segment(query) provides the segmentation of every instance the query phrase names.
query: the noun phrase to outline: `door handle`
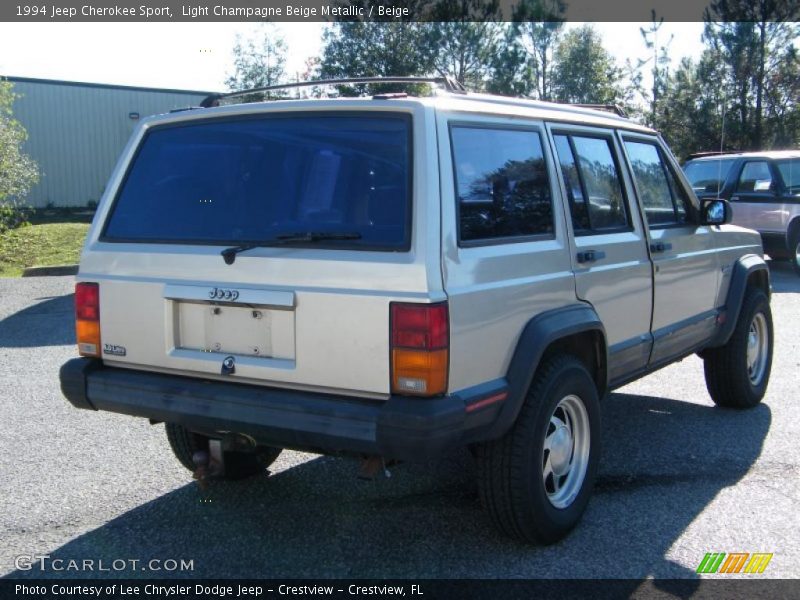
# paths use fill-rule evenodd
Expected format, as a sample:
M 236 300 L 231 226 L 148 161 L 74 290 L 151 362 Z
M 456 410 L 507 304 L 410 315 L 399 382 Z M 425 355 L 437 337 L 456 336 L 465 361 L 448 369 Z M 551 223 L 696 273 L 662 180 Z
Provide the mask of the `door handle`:
M 659 253 L 667 251 L 672 249 L 672 244 L 663 242 L 655 242 L 650 244 L 650 249 L 652 253 Z
M 600 259 L 605 258 L 605 251 L 589 250 L 578 252 L 576 257 L 578 263 L 582 263 L 593 262 Z

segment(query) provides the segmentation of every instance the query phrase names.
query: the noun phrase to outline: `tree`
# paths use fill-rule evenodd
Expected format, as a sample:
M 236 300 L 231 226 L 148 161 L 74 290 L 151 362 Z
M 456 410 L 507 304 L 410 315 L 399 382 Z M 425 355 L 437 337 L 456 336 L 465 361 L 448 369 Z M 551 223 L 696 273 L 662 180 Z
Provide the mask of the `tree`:
M 433 70 L 434 61 L 424 24 L 407 22 L 356 22 L 337 22 L 324 32 L 320 73 L 322 78 L 374 77 L 387 76 L 426 76 Z M 347 96 L 366 94 L 369 86 L 363 85 L 339 86 L 340 93 Z M 388 84 L 372 86 L 374 92 L 386 92 L 413 89 L 407 86 L 401 87 Z
M 567 5 L 561 0 L 520 0 L 516 6 L 512 16 L 515 41 L 523 51 L 528 63 L 527 68 L 534 87 L 528 93 L 534 92 L 537 98 L 544 100 L 551 100 L 551 74 L 553 67 L 552 56 L 561 34 L 564 23 L 564 15 Z M 523 68 L 523 73 L 527 70 Z
M 423 27 L 432 58 L 433 69 L 440 75 L 452 77 L 472 90 L 481 90 L 485 88 L 491 71 L 492 61 L 498 50 L 502 37 L 502 28 L 497 22 L 500 17 L 498 0 L 440 0 L 433 5 L 431 17 L 434 21 Z
M 622 94 L 620 86 L 621 71 L 615 64 L 613 57 L 603 47 L 600 36 L 592 26 L 585 25 L 565 33 L 554 54 L 554 66 L 552 78 L 553 97 L 559 102 L 582 103 L 617 104 L 620 100 Z
M 651 10 L 652 21 L 648 28 L 640 28 L 640 33 L 647 49 L 652 50 L 653 54 L 651 58 L 639 62 L 640 67 L 652 61 L 651 73 L 652 77 L 652 85 L 649 98 L 650 110 L 648 124 L 656 128 L 659 126 L 658 111 L 660 106 L 659 99 L 664 92 L 669 73 L 668 69 L 670 62 L 668 51 L 674 36 L 670 36 L 669 41 L 665 44 L 659 46 L 658 39 L 659 31 L 664 21 L 663 17 L 657 20 L 655 10 Z
M 715 0 L 704 11 L 704 41 L 724 67 L 722 80 L 715 82 L 726 90 L 731 116 L 735 118 L 735 127 L 740 147 L 744 149 L 759 149 L 774 143 L 775 115 L 792 107 L 771 105 L 765 106 L 765 99 L 784 98 L 788 104 L 796 103 L 784 90 L 770 88 L 791 85 L 791 81 L 779 75 L 795 68 L 797 54 L 794 48 L 794 41 L 800 34 L 800 6 L 795 2 L 783 2 L 779 0 Z
M 263 87 L 285 83 L 285 65 L 287 46 L 285 41 L 276 28 L 274 24 L 264 22 L 258 40 L 250 39 L 244 40 L 238 33 L 233 50 L 234 60 L 234 73 L 230 75 L 225 82 L 230 90 L 235 91 Z M 282 90 L 269 94 L 280 97 L 287 95 Z M 261 96 L 256 96 L 251 100 L 259 100 Z
M 486 88 L 492 93 L 513 96 L 525 96 L 530 94 L 534 88 L 535 74 L 524 48 L 518 41 L 518 28 L 512 24 L 504 24 L 498 48 L 490 64 L 491 76 Z
M 22 203 L 30 190 L 39 181 L 39 173 L 37 163 L 22 151 L 22 146 L 27 138 L 27 133 L 21 123 L 13 117 L 13 103 L 19 96 L 13 92 L 13 85 L 7 81 L 0 80 L 0 209 L 10 210 Z
M 713 52 L 704 52 L 697 64 L 685 57 L 670 76 L 660 101 L 662 106 L 660 129 L 676 156 L 685 157 L 694 152 L 733 149 L 730 138 L 723 135 L 723 127 L 726 123 L 726 106 L 724 93 L 719 86 L 709 85 L 710 81 L 719 80 L 721 67 Z

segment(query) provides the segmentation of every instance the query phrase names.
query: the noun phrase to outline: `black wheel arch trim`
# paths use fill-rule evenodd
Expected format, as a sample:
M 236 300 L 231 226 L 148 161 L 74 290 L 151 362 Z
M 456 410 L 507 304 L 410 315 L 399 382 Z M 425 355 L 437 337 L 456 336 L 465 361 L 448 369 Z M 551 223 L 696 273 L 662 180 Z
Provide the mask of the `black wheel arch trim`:
M 528 321 L 519 338 L 507 372 L 508 396 L 493 424 L 486 434 L 486 439 L 494 439 L 502 436 L 510 429 L 519 414 L 536 371 L 548 347 L 560 340 L 580 333 L 595 332 L 601 334 L 603 347 L 600 368 L 603 378 L 598 393 L 601 398 L 607 388 L 607 370 L 606 359 L 608 352 L 604 326 L 593 307 L 588 304 L 575 304 L 544 312 Z
M 712 348 L 722 346 L 728 342 L 736 326 L 750 278 L 755 272 L 763 272 L 766 279 L 766 285 L 764 291 L 769 299 L 771 291 L 769 268 L 763 257 L 755 254 L 748 254 L 739 257 L 733 266 L 731 279 L 723 311 L 725 317 L 712 341 L 707 347 Z

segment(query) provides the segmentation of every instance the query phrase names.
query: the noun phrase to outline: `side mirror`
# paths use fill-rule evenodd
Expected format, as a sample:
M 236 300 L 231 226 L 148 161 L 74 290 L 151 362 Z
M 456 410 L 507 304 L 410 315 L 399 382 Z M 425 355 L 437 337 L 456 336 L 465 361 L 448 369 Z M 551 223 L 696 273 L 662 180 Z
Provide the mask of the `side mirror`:
M 732 219 L 732 208 L 727 200 L 716 198 L 718 199 L 703 200 L 701 206 L 701 225 L 720 225 L 730 223 Z

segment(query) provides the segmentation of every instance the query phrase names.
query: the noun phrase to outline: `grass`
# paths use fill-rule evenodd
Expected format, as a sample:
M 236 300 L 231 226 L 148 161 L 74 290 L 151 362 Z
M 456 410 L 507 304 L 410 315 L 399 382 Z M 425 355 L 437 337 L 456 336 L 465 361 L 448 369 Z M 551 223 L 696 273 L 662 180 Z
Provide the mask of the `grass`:
M 36 224 L 15 229 L 0 235 L 0 277 L 19 277 L 25 268 L 33 266 L 47 266 L 77 263 L 79 258 L 83 243 L 89 227 L 88 223 L 59 222 L 53 223 Z

